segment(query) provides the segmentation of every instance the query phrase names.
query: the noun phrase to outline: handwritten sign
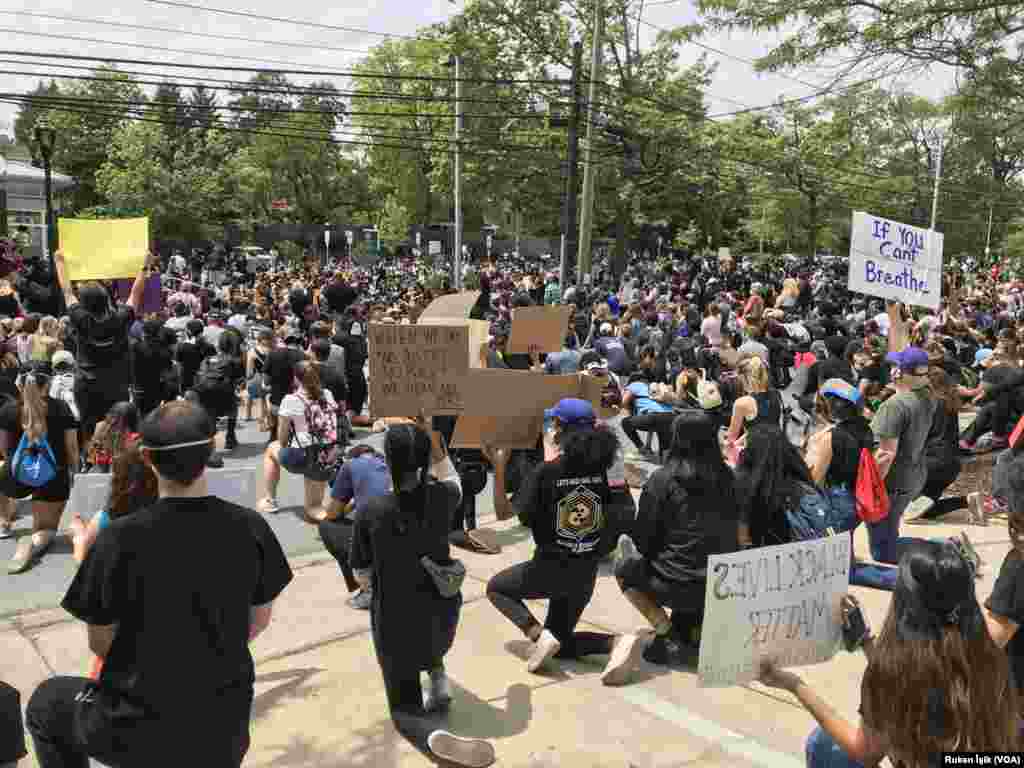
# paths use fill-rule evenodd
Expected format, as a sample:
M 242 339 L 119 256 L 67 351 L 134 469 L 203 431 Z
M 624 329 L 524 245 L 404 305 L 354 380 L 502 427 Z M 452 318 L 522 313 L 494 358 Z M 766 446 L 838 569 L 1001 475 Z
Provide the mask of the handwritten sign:
M 468 353 L 469 367 L 478 369 L 486 367 L 486 352 L 481 350 L 488 340 L 490 324 L 482 320 L 469 320 L 469 316 L 479 297 L 480 291 L 449 294 L 435 299 L 419 316 L 416 323 L 423 325 L 467 326 L 469 335 Z
M 755 549 L 709 557 L 707 584 L 698 669 L 702 687 L 727 687 L 752 681 L 758 677 L 760 659 L 772 658 L 782 667 L 821 663 L 833 657 L 841 640 L 841 599 L 848 590 L 852 537 L 848 533 L 826 538 Z
M 468 326 L 402 325 L 370 324 L 368 328 L 370 404 L 374 418 L 394 416 L 414 417 L 422 410 L 431 415 L 460 412 L 463 407 L 463 380 L 469 368 L 467 353 L 469 342 Z
M 111 279 L 135 277 L 141 270 L 149 249 L 149 218 L 121 219 L 62 219 L 58 221 L 60 247 L 64 255 L 68 279 L 74 281 Z
M 941 233 L 878 217 L 862 212 L 853 212 L 848 286 L 849 290 L 907 304 L 938 309 L 941 303 L 943 238 Z
M 540 306 L 514 309 L 512 315 L 512 326 L 508 346 L 508 353 L 527 353 L 533 351 L 540 353 L 551 353 L 558 352 L 563 348 L 568 329 L 569 317 L 572 308 L 566 306 Z

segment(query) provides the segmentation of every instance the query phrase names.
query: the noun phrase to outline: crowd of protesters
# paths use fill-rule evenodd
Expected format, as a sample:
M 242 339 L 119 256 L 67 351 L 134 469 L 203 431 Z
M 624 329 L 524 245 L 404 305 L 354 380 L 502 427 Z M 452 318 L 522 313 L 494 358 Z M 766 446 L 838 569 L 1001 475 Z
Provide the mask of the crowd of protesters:
M 535 449 L 450 449 L 455 417 L 373 420 L 367 400 L 367 324 L 410 323 L 451 284 L 444 273 L 413 256 L 362 269 L 351 263 L 308 263 L 256 273 L 224 256 L 202 262 L 150 259 L 122 297 L 114 284 L 70 282 L 58 251 L 54 299 L 14 278 L 0 285 L 0 538 L 12 535 L 16 500 L 31 498 L 32 534 L 19 539 L 8 573 L 24 573 L 52 548 L 77 472 L 111 473 L 111 495 L 105 510 L 74 510 L 69 531 L 79 569 L 62 605 L 85 623 L 96 664 L 91 678 L 52 677 L 30 696 L 26 720 L 41 768 L 88 765 L 88 756 L 113 765 L 182 763 L 201 743 L 211 765 L 240 765 L 248 748 L 254 665 L 247 646 L 270 622 L 273 603 L 292 579 L 285 555 L 263 516 L 277 513 L 281 470 L 303 477 L 305 514 L 341 567 L 353 608 L 371 611 L 374 645 L 396 729 L 425 754 L 460 765 L 487 766 L 497 758 L 490 742 L 456 736 L 443 726 L 453 696 L 443 662 L 456 636 L 465 568 L 450 547 L 494 554 L 499 547 L 476 521 L 475 504 L 492 471 L 496 518 L 518 518 L 537 544 L 531 559 L 495 574 L 487 585 L 488 600 L 532 643 L 527 668 L 535 673 L 558 659 L 605 656 L 604 684 L 627 684 L 640 660 L 667 666 L 691 663 L 699 647 L 709 556 L 867 528 L 871 559 L 851 563 L 850 583 L 895 594 L 880 638 L 865 630 L 853 643 L 868 655 L 860 726 L 838 717 L 802 680 L 765 662 L 762 681 L 792 691 L 820 723 L 807 745 L 808 766 L 868 766 L 887 754 L 899 767 L 926 768 L 930 754 L 950 749 L 1020 749 L 1018 690 L 1024 679 L 1024 645 L 1016 630 L 1023 619 L 1024 483 L 1014 427 L 1024 414 L 1023 286 L 994 274 L 947 280 L 941 307 L 931 312 L 848 293 L 843 265 L 811 259 L 784 269 L 679 252 L 661 260 L 636 255 L 621 276 L 600 268 L 579 285 L 563 286 L 537 262 L 510 254 L 468 269 L 461 278 L 480 292 L 470 316 L 491 323 L 483 361 L 491 368 L 593 376 L 602 380 L 600 403 L 565 398 L 547 411 Z M 988 601 L 979 604 L 973 585 L 984 564 L 966 535 L 933 542 L 903 535 L 901 522 L 962 509 L 978 524 L 1006 513 L 1013 545 Z M 206 472 L 238 447 L 238 418 L 254 421 L 265 434 L 262 497 L 254 511 L 206 495 Z M 576 631 L 595 588 L 600 561 L 609 557 L 624 597 L 651 625 L 647 633 L 618 635 Z M 562 350 L 545 355 L 510 353 L 507 348 L 515 308 L 557 304 L 571 307 Z M 943 498 L 969 456 L 1000 450 L 994 486 Z M 858 493 L 870 474 L 885 491 L 887 514 L 866 514 Z M 0 766 L 22 755 L 0 727 Z M 372 431 L 385 431 L 382 454 L 363 444 L 343 450 Z M 159 307 L 144 307 L 146 287 L 161 277 Z M 197 540 L 187 514 L 201 509 L 208 530 Z M 525 601 L 548 600 L 547 618 L 539 622 Z M 806 512 L 817 504 L 830 510 L 821 521 Z M 19 701 L 0 687 L 0 707 Z M 860 610 L 853 599 L 844 602 L 844 616 Z

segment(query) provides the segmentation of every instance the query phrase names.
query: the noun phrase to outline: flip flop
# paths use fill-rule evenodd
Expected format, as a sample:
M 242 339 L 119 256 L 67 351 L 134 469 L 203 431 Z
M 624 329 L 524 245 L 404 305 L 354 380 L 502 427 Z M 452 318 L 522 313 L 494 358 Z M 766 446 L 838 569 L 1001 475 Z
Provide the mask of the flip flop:
M 449 540 L 452 545 L 462 549 L 481 554 L 496 554 L 500 553 L 501 549 L 496 540 L 489 537 L 486 533 L 481 537 L 477 530 L 472 531 L 456 531 L 449 535 Z

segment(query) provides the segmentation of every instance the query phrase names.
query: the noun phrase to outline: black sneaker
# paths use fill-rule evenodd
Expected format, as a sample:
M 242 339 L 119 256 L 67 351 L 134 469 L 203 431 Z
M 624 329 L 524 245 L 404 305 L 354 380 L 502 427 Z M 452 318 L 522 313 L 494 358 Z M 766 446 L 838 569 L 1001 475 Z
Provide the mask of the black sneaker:
M 225 450 L 233 450 L 237 448 L 239 444 L 236 436 L 231 436 L 226 437 L 224 445 Z
M 207 462 L 207 467 L 217 469 L 224 467 L 224 463 L 223 458 L 217 455 L 211 455 Z
M 643 659 L 649 663 L 666 666 L 678 664 L 685 660 L 687 656 L 687 650 L 674 630 L 664 635 L 656 635 L 654 639 L 644 650 L 642 654 Z

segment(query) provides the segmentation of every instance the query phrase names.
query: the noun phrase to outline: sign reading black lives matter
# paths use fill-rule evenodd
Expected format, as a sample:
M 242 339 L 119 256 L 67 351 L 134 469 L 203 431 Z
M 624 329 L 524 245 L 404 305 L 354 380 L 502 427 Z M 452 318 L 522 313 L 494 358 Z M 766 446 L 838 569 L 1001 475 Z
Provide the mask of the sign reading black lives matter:
M 466 352 L 469 341 L 467 326 L 369 324 L 368 329 L 370 408 L 374 417 L 415 417 L 422 411 L 430 415 L 459 413 L 462 409 L 463 393 L 469 363 Z
M 781 667 L 808 665 L 829 660 L 838 649 L 841 639 L 841 600 L 848 590 L 852 538 L 846 533 L 826 538 L 747 550 L 709 557 L 704 619 L 702 627 L 698 670 L 700 685 L 704 687 L 728 687 L 758 679 L 760 659 L 771 658 Z

